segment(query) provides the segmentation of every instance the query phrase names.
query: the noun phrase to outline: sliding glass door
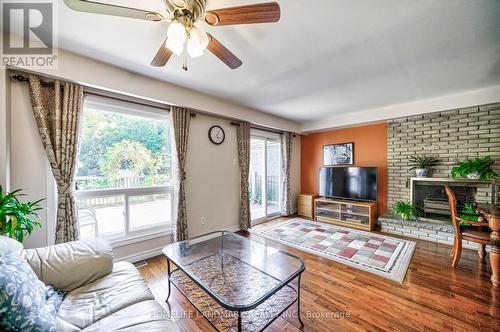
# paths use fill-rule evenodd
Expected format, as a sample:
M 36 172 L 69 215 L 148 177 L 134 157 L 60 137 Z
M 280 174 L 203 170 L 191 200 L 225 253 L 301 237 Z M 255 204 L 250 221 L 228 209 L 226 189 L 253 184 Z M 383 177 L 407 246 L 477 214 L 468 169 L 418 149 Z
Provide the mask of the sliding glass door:
M 281 214 L 281 137 L 276 134 L 268 133 L 257 131 L 252 131 L 251 140 L 250 172 L 249 179 L 250 200 L 251 216 L 252 222 L 258 222 Z

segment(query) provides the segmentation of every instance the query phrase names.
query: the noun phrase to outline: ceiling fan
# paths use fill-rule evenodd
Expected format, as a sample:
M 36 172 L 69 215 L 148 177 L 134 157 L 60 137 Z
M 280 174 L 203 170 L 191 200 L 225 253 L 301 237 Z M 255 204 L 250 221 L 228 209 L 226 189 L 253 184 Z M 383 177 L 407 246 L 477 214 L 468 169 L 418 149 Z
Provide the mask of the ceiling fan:
M 183 69 L 187 70 L 187 55 L 193 58 L 203 55 L 205 48 L 216 56 L 230 68 L 235 69 L 242 65 L 242 61 L 210 34 L 197 27 L 197 23 L 203 21 L 212 26 L 279 22 L 280 16 L 280 8 L 278 3 L 273 2 L 211 10 L 206 10 L 206 0 L 162 0 L 171 17 L 165 18 L 161 13 L 88 0 L 63 0 L 70 9 L 78 11 L 108 15 L 126 17 L 151 21 L 165 21 L 170 22 L 165 41 L 160 47 L 150 65 L 160 67 L 165 66 L 172 54 L 183 55 Z

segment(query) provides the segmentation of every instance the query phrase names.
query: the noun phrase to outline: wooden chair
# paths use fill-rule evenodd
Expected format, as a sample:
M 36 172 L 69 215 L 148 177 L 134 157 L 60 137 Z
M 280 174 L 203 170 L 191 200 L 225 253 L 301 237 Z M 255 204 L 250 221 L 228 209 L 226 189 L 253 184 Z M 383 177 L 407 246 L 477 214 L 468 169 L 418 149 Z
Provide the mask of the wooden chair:
M 479 257 L 484 258 L 486 253 L 485 249 L 485 245 L 489 245 L 491 244 L 489 227 L 486 231 L 484 227 L 488 227 L 488 223 L 483 221 L 481 217 L 477 222 L 471 222 L 459 217 L 457 214 L 456 201 L 453 191 L 448 186 L 444 186 L 447 194 L 452 217 L 452 221 L 455 233 L 454 244 L 451 251 L 452 261 L 452 266 L 455 267 L 457 266 L 461 256 L 462 246 L 462 240 L 465 240 L 480 244 L 478 251 Z M 460 226 L 460 221 L 468 223 L 472 226 Z

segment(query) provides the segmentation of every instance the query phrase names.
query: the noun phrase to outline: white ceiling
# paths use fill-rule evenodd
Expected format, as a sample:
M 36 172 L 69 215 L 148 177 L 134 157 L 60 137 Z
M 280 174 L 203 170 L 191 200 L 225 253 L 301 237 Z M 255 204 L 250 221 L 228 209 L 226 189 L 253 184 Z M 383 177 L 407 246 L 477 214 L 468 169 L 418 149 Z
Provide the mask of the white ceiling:
M 243 60 L 243 66 L 232 71 L 210 53 L 189 62 L 189 72 L 182 71 L 179 58 L 173 57 L 165 68 L 155 68 L 148 65 L 166 35 L 167 24 L 70 11 L 61 1 L 59 7 L 59 47 L 77 53 L 153 77 L 230 100 L 240 104 L 301 122 L 316 121 L 322 117 L 370 109 L 500 84 L 500 0 L 486 0 L 278 0 L 282 13 L 281 22 L 274 24 L 216 27 L 202 26 Z M 98 0 L 112 3 L 165 12 L 161 0 Z M 263 2 L 270 0 L 207 0 L 209 9 Z

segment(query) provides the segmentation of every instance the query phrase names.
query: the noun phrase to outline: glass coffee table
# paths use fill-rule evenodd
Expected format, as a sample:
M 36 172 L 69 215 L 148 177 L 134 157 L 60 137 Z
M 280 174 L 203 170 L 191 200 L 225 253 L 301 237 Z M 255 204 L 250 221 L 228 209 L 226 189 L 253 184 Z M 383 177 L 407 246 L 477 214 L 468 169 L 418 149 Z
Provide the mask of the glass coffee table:
M 262 331 L 291 306 L 297 302 L 297 314 L 292 315 L 303 325 L 300 316 L 300 277 L 305 268 L 304 263 L 300 258 L 266 245 L 231 232 L 220 231 L 170 244 L 162 250 L 167 259 L 168 289 L 167 302 L 171 292 L 172 283 L 212 325 L 217 331 Z

